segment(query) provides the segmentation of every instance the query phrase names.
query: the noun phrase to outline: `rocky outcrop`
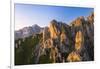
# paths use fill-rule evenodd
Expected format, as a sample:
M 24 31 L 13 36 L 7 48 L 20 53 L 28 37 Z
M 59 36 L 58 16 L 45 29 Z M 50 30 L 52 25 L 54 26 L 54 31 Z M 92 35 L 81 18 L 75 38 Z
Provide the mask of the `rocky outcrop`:
M 76 62 L 81 61 L 81 57 L 77 52 L 73 51 L 74 52 L 71 52 L 67 58 L 67 61 L 70 62 Z
M 85 18 L 84 17 L 80 17 L 71 23 L 71 27 L 73 27 L 71 29 L 73 34 L 72 35 L 74 39 L 74 42 L 75 46 L 74 51 L 72 51 L 69 55 L 67 59 L 67 61 L 77 61 L 73 59 L 73 56 L 76 57 L 76 54 L 78 59 L 79 57 L 80 61 L 87 61 L 94 60 L 94 24 L 93 26 L 94 21 L 94 17 L 93 12 L 90 16 L 89 15 L 85 21 Z
M 82 33 L 83 32 L 79 31 L 76 33 L 75 40 L 75 50 L 81 50 L 82 47 L 84 43 L 84 39 L 82 38 L 84 38 Z
M 49 27 L 50 31 L 50 35 L 52 39 L 56 39 L 60 33 L 60 31 L 58 27 L 58 24 L 56 20 L 52 20 Z

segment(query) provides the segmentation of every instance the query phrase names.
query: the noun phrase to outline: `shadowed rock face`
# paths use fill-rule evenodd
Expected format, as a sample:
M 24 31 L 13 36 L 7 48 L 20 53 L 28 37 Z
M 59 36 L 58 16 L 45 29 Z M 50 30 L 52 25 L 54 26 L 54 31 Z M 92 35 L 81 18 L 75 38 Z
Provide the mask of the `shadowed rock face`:
M 91 15 L 86 18 L 82 17 L 84 16 L 76 18 L 75 20 L 70 23 L 70 25 L 67 25 L 66 23 L 55 21 L 57 20 L 52 20 L 49 25 L 48 27 L 43 28 L 42 32 L 38 34 L 35 35 L 37 36 L 34 36 L 33 40 L 37 40 L 39 42 L 37 42 L 32 46 L 35 46 L 32 51 L 33 55 L 36 55 L 31 57 L 33 57 L 35 62 L 33 63 L 53 63 L 68 62 L 89 61 L 93 61 L 94 59 L 94 14 L 92 13 Z M 17 50 L 19 46 L 24 44 L 21 43 L 25 42 L 26 37 L 24 40 L 25 41 L 20 42 L 20 45 L 17 42 L 21 41 L 19 40 L 20 41 L 16 41 L 16 48 Z M 34 44 L 34 41 L 33 42 Z

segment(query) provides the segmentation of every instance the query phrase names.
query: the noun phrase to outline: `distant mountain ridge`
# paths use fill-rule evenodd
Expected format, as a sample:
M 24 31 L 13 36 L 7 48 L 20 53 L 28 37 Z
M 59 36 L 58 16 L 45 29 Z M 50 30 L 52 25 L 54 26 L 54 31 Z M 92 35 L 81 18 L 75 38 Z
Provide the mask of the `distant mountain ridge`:
M 25 27 L 19 30 L 15 31 L 15 39 L 28 37 L 32 35 L 33 35 L 37 34 L 41 32 L 43 28 L 42 28 L 36 24 L 28 27 Z

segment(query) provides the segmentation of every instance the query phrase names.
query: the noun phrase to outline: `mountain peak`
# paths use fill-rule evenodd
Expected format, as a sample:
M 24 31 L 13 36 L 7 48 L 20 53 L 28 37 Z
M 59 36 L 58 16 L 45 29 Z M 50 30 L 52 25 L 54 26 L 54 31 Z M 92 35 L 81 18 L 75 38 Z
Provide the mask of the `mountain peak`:
M 72 26 L 78 26 L 82 25 L 82 24 L 85 20 L 86 19 L 82 16 L 81 16 L 77 18 L 69 24 Z
M 35 24 L 33 25 L 31 26 L 33 27 L 41 27 L 39 25 Z
M 92 12 L 87 18 L 88 22 L 93 24 L 94 22 L 94 13 Z
M 49 23 L 56 23 L 58 22 L 54 19 Z

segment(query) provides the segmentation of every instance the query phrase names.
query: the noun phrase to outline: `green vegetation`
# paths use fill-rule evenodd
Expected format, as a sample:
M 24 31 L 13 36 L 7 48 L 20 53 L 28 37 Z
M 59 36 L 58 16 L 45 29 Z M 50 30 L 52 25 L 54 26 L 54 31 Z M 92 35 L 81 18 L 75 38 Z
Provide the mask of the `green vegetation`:
M 50 50 L 49 48 L 47 53 L 46 51 L 46 55 L 44 55 L 40 56 L 39 63 L 39 64 L 43 64 L 52 63 L 52 61 L 49 56 L 50 56 Z
M 18 44 L 19 41 L 21 41 L 21 44 L 17 46 L 19 47 L 17 48 L 15 48 L 15 65 L 21 65 L 25 64 L 23 65 L 28 64 L 34 64 L 34 56 L 32 54 L 34 51 L 36 46 L 39 42 L 40 38 L 41 40 L 41 35 L 37 34 L 39 35 L 37 35 L 33 37 L 32 36 L 25 38 L 24 42 L 23 39 L 19 39 L 14 42 Z

